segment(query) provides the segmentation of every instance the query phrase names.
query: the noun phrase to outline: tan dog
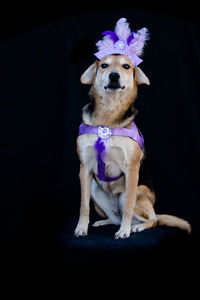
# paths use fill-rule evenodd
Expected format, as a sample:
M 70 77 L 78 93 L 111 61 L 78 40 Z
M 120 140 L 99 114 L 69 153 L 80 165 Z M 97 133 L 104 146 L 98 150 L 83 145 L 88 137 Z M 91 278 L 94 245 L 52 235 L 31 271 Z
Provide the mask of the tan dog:
M 106 175 L 113 178 L 122 172 L 126 175 L 117 180 L 110 182 L 105 182 L 98 179 L 97 175 L 97 159 L 94 145 L 97 138 L 95 134 L 85 134 L 78 137 L 77 142 L 77 150 L 80 160 L 81 205 L 79 222 L 75 230 L 75 235 L 80 236 L 87 235 L 89 220 L 89 207 L 90 197 L 94 202 L 95 208 L 99 215 L 106 219 L 95 222 L 93 226 L 100 226 L 108 224 L 120 225 L 119 230 L 115 233 L 115 238 L 125 238 L 129 237 L 130 233 L 140 231 L 157 225 L 175 226 L 190 232 L 191 228 L 188 222 L 174 216 L 155 214 L 153 206 L 155 199 L 155 195 L 147 186 L 143 185 L 138 186 L 138 181 L 140 164 L 143 157 L 143 153 L 137 142 L 128 137 L 110 136 L 110 150 L 106 162 Z M 102 125 L 112 128 L 130 128 L 134 117 L 134 109 L 133 104 L 137 94 L 137 85 L 142 84 L 150 84 L 149 80 L 139 67 L 134 67 L 131 61 L 127 56 L 121 55 L 110 55 L 104 57 L 101 61 L 97 61 L 88 68 L 81 77 L 82 84 L 91 84 L 90 95 L 92 101 L 83 108 L 83 121 L 86 125 L 97 126 Z

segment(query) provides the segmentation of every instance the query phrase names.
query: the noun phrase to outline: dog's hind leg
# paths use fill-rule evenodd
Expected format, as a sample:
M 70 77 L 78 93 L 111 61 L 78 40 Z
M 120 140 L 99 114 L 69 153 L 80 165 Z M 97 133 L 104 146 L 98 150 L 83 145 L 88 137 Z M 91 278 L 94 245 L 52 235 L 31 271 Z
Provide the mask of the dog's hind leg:
M 91 196 L 95 204 L 95 207 L 96 211 L 101 215 L 99 216 L 107 217 L 107 219 L 98 221 L 97 221 L 92 225 L 96 227 L 110 224 L 119 225 L 121 221 L 121 218 L 118 212 L 118 195 L 114 196 L 103 191 L 99 186 L 95 180 L 93 178 L 92 183 L 91 192 Z
M 154 195 L 147 186 L 142 186 L 142 185 L 137 187 L 136 202 L 134 207 L 131 225 L 131 233 L 135 232 L 139 232 L 157 225 L 157 218 L 152 204 L 154 200 Z M 124 204 L 125 200 L 125 193 L 122 193 L 119 198 L 120 210 L 123 211 Z
M 153 204 L 155 200 L 155 196 L 153 192 L 146 186 L 142 185 L 139 185 L 137 190 L 136 203 L 133 214 L 135 216 L 139 216 L 144 219 L 141 224 L 132 224 L 131 231 L 132 232 L 139 232 L 157 225 L 157 217 L 154 210 L 153 205 Z
M 154 220 L 149 220 L 143 223 L 137 224 L 131 226 L 131 233 L 134 232 L 140 232 L 146 229 L 151 228 L 155 226 L 156 226 L 157 222 Z

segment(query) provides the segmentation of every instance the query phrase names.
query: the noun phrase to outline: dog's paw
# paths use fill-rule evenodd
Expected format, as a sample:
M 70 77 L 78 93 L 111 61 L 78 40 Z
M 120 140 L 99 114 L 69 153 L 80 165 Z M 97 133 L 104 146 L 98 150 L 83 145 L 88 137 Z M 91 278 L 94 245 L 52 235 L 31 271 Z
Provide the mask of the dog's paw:
M 92 226 L 95 227 L 97 227 L 111 224 L 111 221 L 108 219 L 104 220 L 101 220 L 94 222 Z
M 123 238 L 121 239 L 128 238 L 130 235 L 130 228 L 120 228 L 115 234 L 115 239 L 116 239 Z
M 144 230 L 143 224 L 135 224 L 137 225 L 133 225 L 131 228 L 131 233 L 134 232 L 140 232 Z
M 75 236 L 77 237 L 82 236 L 86 236 L 88 233 L 88 226 L 87 224 L 85 225 L 78 224 L 74 232 Z

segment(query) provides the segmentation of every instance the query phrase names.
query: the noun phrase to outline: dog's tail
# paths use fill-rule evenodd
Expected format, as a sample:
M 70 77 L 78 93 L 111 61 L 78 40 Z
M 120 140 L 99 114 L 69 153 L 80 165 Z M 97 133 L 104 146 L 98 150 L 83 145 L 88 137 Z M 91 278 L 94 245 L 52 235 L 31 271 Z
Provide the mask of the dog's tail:
M 157 213 L 157 224 L 163 226 L 177 227 L 183 230 L 186 230 L 190 235 L 191 231 L 191 226 L 186 220 L 179 218 L 175 216 L 164 214 L 158 215 Z

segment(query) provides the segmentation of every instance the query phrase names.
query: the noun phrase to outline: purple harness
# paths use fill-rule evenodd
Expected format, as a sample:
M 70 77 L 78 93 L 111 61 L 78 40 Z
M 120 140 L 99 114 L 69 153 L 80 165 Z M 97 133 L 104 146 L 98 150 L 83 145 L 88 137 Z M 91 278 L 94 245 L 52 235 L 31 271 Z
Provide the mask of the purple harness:
M 105 166 L 106 148 L 104 142 L 109 139 L 111 135 L 118 136 L 122 136 L 129 137 L 138 143 L 141 148 L 142 149 L 143 149 L 144 139 L 141 133 L 137 128 L 134 122 L 133 121 L 131 129 L 125 128 L 116 128 L 112 129 L 108 127 L 100 126 L 96 127 L 92 126 L 88 126 L 82 123 L 79 127 L 79 135 L 88 134 L 95 134 L 99 137 L 98 138 L 94 146 L 97 152 L 98 170 L 98 176 L 99 180 L 107 182 L 115 181 L 116 180 L 123 176 L 124 174 L 123 172 L 119 175 L 115 177 L 109 177 L 105 176 Z

